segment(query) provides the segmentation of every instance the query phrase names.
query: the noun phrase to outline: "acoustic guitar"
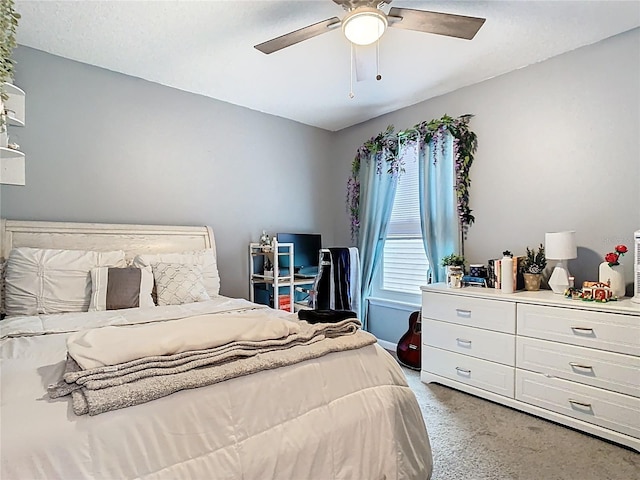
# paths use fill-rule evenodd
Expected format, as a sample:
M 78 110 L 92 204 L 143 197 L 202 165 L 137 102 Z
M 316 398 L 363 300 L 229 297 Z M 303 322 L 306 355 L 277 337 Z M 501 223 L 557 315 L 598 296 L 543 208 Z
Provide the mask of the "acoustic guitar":
M 419 370 L 421 366 L 421 311 L 417 311 L 410 314 L 409 319 L 409 326 L 408 330 L 400 339 L 397 345 L 397 350 L 396 350 L 398 361 L 406 367 Z

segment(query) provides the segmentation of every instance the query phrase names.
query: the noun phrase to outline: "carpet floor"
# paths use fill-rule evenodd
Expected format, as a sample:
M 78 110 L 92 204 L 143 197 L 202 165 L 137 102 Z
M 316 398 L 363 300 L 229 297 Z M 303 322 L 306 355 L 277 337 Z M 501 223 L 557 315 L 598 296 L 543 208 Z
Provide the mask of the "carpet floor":
M 403 367 L 408 382 L 419 402 L 428 431 L 433 453 L 434 465 L 432 480 L 640 480 L 640 454 L 632 450 L 528 414 L 437 384 L 422 384 L 418 372 Z

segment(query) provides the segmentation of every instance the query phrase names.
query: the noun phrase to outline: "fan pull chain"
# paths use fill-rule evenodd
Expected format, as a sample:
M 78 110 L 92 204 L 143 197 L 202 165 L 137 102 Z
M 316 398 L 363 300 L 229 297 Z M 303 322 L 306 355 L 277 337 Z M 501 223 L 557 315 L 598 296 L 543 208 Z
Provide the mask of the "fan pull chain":
M 348 95 L 350 99 L 354 99 L 355 95 L 353 91 L 353 76 L 354 54 L 354 47 L 352 43 L 350 43 L 350 90 Z
M 379 38 L 376 42 L 376 80 L 379 81 L 383 78 L 382 77 L 380 73 L 379 64 Z

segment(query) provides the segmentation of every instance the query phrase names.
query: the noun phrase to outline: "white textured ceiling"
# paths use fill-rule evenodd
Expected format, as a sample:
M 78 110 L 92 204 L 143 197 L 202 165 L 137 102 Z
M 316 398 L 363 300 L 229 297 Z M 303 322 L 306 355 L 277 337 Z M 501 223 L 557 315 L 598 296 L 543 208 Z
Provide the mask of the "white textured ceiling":
M 380 41 L 380 71 L 383 79 L 354 82 L 355 98 L 349 98 L 350 80 L 350 48 L 340 28 L 269 55 L 257 51 L 253 45 L 334 16 L 343 17 L 344 11 L 331 0 L 263 1 L 220 0 L 216 1 L 26 1 L 16 0 L 16 9 L 22 16 L 18 29 L 18 43 L 43 51 L 329 130 L 334 131 L 551 57 L 640 26 L 640 0 L 529 1 L 394 0 L 391 6 L 483 17 L 487 20 L 474 39 L 470 41 L 392 28 L 388 29 Z

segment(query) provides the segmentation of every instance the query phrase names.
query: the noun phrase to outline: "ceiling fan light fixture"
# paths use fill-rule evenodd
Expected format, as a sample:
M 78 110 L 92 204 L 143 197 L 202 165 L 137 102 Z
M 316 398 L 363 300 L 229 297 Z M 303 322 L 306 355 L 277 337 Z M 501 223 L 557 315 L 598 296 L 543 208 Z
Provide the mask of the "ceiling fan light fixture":
M 366 7 L 358 7 L 347 14 L 342 21 L 342 29 L 345 36 L 351 43 L 358 45 L 368 45 L 377 41 L 384 33 L 388 24 L 386 15 L 380 10 L 376 8 Z

